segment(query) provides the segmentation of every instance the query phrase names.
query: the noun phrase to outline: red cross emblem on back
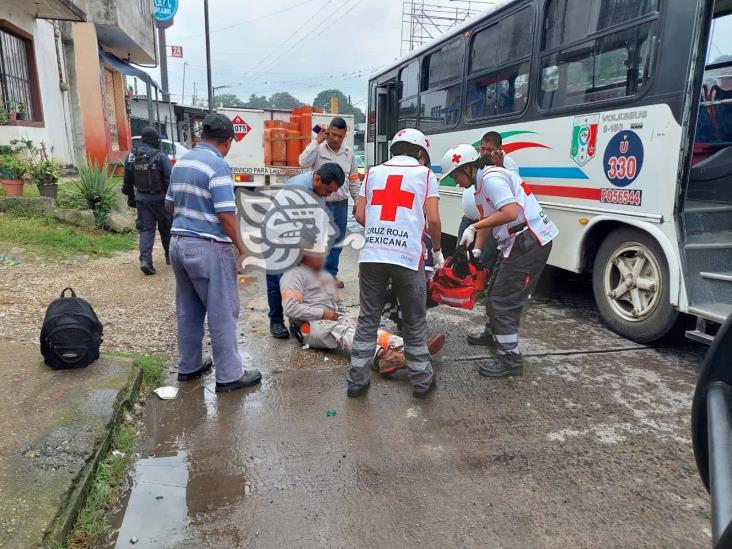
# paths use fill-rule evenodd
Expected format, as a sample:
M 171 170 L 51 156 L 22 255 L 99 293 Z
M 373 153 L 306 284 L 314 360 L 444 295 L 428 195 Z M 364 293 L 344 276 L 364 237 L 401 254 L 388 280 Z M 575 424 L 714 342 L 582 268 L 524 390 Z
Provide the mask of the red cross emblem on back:
M 397 213 L 399 207 L 407 208 L 411 210 L 413 208 L 415 193 L 400 189 L 403 179 L 403 175 L 388 175 L 385 189 L 380 189 L 374 190 L 372 195 L 371 204 L 381 206 L 380 221 L 395 221 Z

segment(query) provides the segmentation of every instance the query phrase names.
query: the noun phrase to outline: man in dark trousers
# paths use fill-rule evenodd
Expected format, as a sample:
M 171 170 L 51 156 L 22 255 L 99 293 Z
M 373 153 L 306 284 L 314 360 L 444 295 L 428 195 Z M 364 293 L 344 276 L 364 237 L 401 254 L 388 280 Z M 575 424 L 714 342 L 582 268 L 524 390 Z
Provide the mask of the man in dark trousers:
M 137 208 L 136 226 L 139 233 L 140 267 L 145 275 L 157 274 L 153 264 L 152 253 L 155 236 L 155 230 L 157 226 L 165 253 L 166 263 L 170 265 L 169 254 L 170 232 L 172 220 L 172 215 L 165 210 L 165 197 L 170 180 L 172 165 L 167 155 L 160 150 L 160 136 L 154 128 L 146 127 L 141 132 L 142 144 L 131 152 L 126 160 L 122 191 L 128 198 L 128 206 Z

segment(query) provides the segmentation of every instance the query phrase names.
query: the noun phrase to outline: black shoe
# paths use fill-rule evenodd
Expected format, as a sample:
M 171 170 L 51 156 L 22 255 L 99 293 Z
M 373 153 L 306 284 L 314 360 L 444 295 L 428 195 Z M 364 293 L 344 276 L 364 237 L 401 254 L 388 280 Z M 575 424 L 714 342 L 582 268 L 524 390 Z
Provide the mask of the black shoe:
M 185 374 L 179 373 L 177 377 L 178 381 L 184 382 L 196 379 L 211 371 L 214 363 L 210 359 L 205 362 L 201 368 L 193 372 Z
M 140 268 L 145 275 L 152 275 L 156 274 L 156 271 L 152 263 L 146 261 L 142 261 L 140 265 Z
M 368 390 L 370 385 L 370 381 L 365 384 L 366 385 L 358 386 L 349 384 L 347 391 L 347 396 L 353 398 L 359 397 Z
M 165 255 L 165 259 L 166 265 L 171 265 L 171 262 L 169 254 L 166 253 Z
M 270 322 L 270 332 L 273 337 L 279 339 L 289 339 L 289 333 L 283 322 Z
M 479 334 L 467 334 L 467 340 L 470 345 L 481 346 L 494 347 L 495 345 L 494 339 L 492 333 L 486 328 Z
M 523 375 L 523 368 L 522 364 L 511 365 L 498 361 L 491 361 L 491 362 L 484 364 L 479 367 L 479 375 L 486 377 L 496 377 L 519 376 Z
M 429 386 L 425 388 L 419 387 L 415 387 L 412 395 L 416 398 L 423 399 L 427 397 L 436 387 L 436 380 L 434 375 Z
M 215 393 L 229 392 L 258 384 L 261 380 L 261 373 L 257 370 L 245 370 L 243 375 L 238 380 L 227 383 L 216 383 Z

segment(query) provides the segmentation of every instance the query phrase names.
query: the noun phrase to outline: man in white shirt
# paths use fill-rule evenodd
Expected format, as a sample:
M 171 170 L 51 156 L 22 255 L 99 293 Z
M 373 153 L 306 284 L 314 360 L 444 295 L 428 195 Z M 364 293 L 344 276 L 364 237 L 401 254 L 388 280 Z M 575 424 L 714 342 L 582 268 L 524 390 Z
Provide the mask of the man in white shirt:
M 348 128 L 345 120 L 340 117 L 334 117 L 330 123 L 327 129 L 323 128 L 299 156 L 299 166 L 312 170 L 316 170 L 322 165 L 329 162 L 334 162 L 340 165 L 346 175 L 347 184 L 326 199 L 327 204 L 340 231 L 339 235 L 327 258 L 325 269 L 336 278 L 337 287 L 342 288 L 343 284 L 337 277 L 341 250 L 340 244 L 345 237 L 347 227 L 348 205 L 349 194 L 356 203 L 360 187 L 360 181 L 354 155 L 352 149 L 344 144 Z
M 435 388 L 435 384 L 427 342 L 426 305 L 426 279 L 424 274 L 423 239 L 425 229 L 431 236 L 435 269 L 445 265 L 441 250 L 441 224 L 438 206 L 439 200 L 439 187 L 436 177 L 430 168 L 429 144 L 424 134 L 415 129 L 402 129 L 395 134 L 390 147 L 392 158 L 383 164 L 370 169 L 362 186 L 356 209 L 356 220 L 363 225 L 365 242 L 359 257 L 360 310 L 353 341 L 351 365 L 348 375 L 348 397 L 358 397 L 368 389 L 370 382 L 370 369 L 376 348 L 378 330 L 390 280 L 402 312 L 402 327 L 404 338 L 404 350 L 410 380 L 414 387 L 413 395 L 417 398 L 424 398 Z

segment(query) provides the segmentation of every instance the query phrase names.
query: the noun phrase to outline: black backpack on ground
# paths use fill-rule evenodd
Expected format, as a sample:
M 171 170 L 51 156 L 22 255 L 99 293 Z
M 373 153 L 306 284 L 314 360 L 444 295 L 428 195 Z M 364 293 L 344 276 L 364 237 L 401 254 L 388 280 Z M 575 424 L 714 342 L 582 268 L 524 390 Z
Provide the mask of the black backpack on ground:
M 65 288 L 61 293 L 60 297 L 52 302 L 47 309 L 40 336 L 40 347 L 45 363 L 54 369 L 68 369 L 85 367 L 99 358 L 103 329 L 102 325 L 90 304 L 82 298 L 78 298 L 72 288 Z M 71 292 L 71 297 L 66 297 L 67 290 Z
M 142 193 L 158 194 L 163 192 L 163 185 L 161 171 L 159 164 L 157 160 L 158 151 L 150 151 L 134 150 L 133 175 L 134 186 L 136 190 Z

